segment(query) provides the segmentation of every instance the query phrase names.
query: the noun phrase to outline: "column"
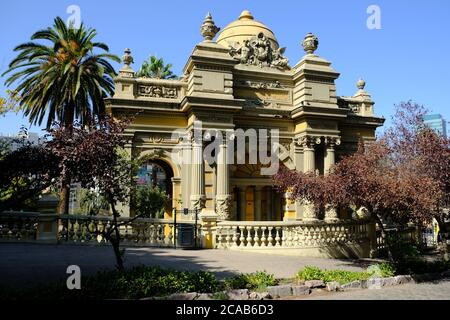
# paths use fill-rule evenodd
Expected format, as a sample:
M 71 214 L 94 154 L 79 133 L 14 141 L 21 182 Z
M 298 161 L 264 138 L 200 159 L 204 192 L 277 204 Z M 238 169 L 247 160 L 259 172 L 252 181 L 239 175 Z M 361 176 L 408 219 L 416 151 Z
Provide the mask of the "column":
M 315 172 L 315 156 L 314 143 L 320 143 L 320 138 L 316 138 L 318 139 L 314 141 L 314 137 L 309 137 L 304 137 L 303 142 L 303 146 L 304 162 L 303 160 L 304 167 L 303 172 Z M 313 221 L 318 220 L 316 216 L 315 208 L 312 204 L 306 203 L 304 206 L 304 220 Z
M 294 155 L 295 167 L 296 170 L 301 172 L 304 168 L 304 158 L 303 149 L 302 145 L 296 142 L 294 151 L 295 151 Z M 295 202 L 295 209 L 296 219 L 298 220 L 302 218 L 304 214 L 304 209 L 301 203 L 301 201 L 297 200 Z
M 266 188 L 267 195 L 266 193 L 266 220 L 269 221 L 273 220 L 273 216 L 272 199 L 272 190 L 270 186 Z
M 229 187 L 229 168 L 227 162 L 227 146 L 226 139 L 222 139 L 222 141 L 219 146 L 217 157 L 217 179 L 216 186 L 217 190 L 216 195 L 216 212 L 220 220 L 230 220 L 230 215 L 231 197 Z
M 313 142 L 309 139 L 304 142 L 303 146 L 304 154 L 304 166 L 303 171 L 306 172 L 314 172 L 315 170 L 315 153 L 314 146 Z
M 261 221 L 262 219 L 262 211 L 261 213 L 262 208 L 261 204 L 262 200 L 262 187 L 260 186 L 255 186 L 255 197 L 254 199 L 255 221 Z
M 238 215 L 237 220 L 244 221 L 245 221 L 246 202 L 246 186 L 240 186 L 239 189 L 239 198 Z
M 332 137 L 333 138 L 327 137 L 325 140 L 325 148 L 324 167 L 324 171 L 325 175 L 330 174 L 331 167 L 335 164 L 335 145 L 340 145 L 340 139 Z M 336 207 L 329 205 L 325 205 L 325 221 L 338 221 L 338 213 Z
M 334 138 L 327 138 L 325 142 L 326 142 L 326 144 L 325 148 L 326 148 L 324 160 L 324 170 L 325 174 L 329 174 L 331 168 L 335 163 L 335 144 L 339 145 L 338 139 Z
M 190 177 L 191 173 L 191 167 L 192 153 L 191 138 L 186 137 L 183 142 L 181 153 L 182 173 L 181 171 L 182 203 L 182 208 L 188 208 L 190 204 L 190 189 L 191 181 Z
M 191 176 L 191 188 L 190 205 L 191 209 L 196 209 L 200 211 L 205 207 L 206 198 L 205 194 L 204 171 L 203 149 L 202 140 L 202 136 L 198 137 L 194 137 L 192 141 L 192 153 Z

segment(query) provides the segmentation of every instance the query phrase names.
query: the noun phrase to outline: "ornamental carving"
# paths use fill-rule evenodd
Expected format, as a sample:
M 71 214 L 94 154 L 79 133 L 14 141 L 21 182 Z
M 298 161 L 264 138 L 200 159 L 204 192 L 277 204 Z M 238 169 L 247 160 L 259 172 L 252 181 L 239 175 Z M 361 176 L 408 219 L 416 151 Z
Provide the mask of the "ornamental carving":
M 166 87 L 159 85 L 140 85 L 138 88 L 138 92 L 139 96 L 148 97 L 161 98 L 165 98 L 174 99 L 178 97 L 178 92 L 177 88 L 173 87 Z
M 222 220 L 230 220 L 231 216 L 229 215 L 231 214 L 230 209 L 232 201 L 232 197 L 229 195 L 217 195 L 216 198 L 216 215 L 217 213 L 219 219 Z
M 309 136 L 303 136 L 296 139 L 296 141 L 297 145 L 305 147 L 312 147 L 316 144 L 321 144 L 322 140 L 321 137 L 311 136 L 307 135 Z
M 220 28 L 216 26 L 214 22 L 210 13 L 208 11 L 208 13 L 200 28 L 200 31 L 202 35 L 206 41 L 211 41 L 220 29 Z
M 230 49 L 230 55 L 242 64 L 249 65 L 253 65 L 261 67 L 273 67 L 282 70 L 286 70 L 290 69 L 288 65 L 288 59 L 282 55 L 284 54 L 286 47 L 275 49 L 272 45 L 268 38 L 262 33 L 260 33 L 249 40 L 244 40 L 244 44 L 239 47 Z
M 258 99 L 260 98 L 256 99 L 247 99 L 245 102 L 245 106 L 254 108 L 254 107 L 273 108 L 280 108 L 280 105 L 276 103 L 267 101 L 262 99 Z
M 192 209 L 199 211 L 200 211 L 204 208 L 205 208 L 206 201 L 206 197 L 203 195 L 192 195 L 190 199 L 190 202 Z
M 360 111 L 360 105 L 356 103 L 350 103 L 349 102 L 348 107 L 352 113 L 358 114 Z
M 282 88 L 282 86 L 279 81 L 271 82 L 259 82 L 247 80 L 237 81 L 237 85 L 242 86 L 259 89 L 265 89 L 278 88 Z

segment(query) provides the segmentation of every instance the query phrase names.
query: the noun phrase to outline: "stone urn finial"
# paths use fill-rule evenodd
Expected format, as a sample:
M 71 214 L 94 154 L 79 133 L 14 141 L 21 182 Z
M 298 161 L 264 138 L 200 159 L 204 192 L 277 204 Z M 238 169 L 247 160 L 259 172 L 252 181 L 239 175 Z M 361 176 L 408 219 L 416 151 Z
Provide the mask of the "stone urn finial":
M 214 22 L 210 13 L 208 12 L 201 26 L 200 30 L 201 34 L 204 38 L 205 41 L 212 41 L 215 35 L 219 32 L 220 28 L 216 26 Z
M 317 50 L 319 42 L 318 38 L 313 34 L 312 33 L 308 33 L 305 37 L 302 43 L 302 45 L 305 51 L 309 54 L 315 54 L 313 53 Z
M 131 54 L 131 50 L 127 47 L 124 51 L 124 55 L 122 57 L 123 66 L 119 71 L 119 76 L 125 78 L 132 78 L 136 75 L 130 65 L 135 62 Z
M 364 90 L 366 83 L 361 77 L 357 82 L 356 85 L 359 90 Z
M 122 61 L 126 67 L 127 65 L 129 68 L 131 64 L 134 63 L 134 60 L 131 54 L 131 50 L 128 48 L 127 47 L 124 51 L 124 55 L 122 57 Z

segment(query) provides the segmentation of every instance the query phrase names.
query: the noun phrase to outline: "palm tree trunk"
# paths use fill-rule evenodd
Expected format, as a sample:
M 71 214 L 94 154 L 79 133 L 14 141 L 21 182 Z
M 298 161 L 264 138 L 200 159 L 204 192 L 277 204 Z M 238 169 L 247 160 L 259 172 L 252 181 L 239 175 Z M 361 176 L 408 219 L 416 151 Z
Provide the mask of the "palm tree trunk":
M 68 214 L 69 212 L 70 189 L 71 179 L 70 175 L 66 173 L 62 180 L 59 202 L 58 207 L 58 214 Z M 74 110 L 74 104 L 69 104 L 66 108 L 64 115 L 64 127 L 72 133 L 73 132 Z

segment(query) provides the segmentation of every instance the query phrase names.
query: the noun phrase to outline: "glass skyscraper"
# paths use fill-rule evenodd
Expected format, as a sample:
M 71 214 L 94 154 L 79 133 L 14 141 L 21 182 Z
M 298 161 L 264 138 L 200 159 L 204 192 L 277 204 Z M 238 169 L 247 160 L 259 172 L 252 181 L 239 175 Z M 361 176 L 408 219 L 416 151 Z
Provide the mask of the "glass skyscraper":
M 439 114 L 430 114 L 424 116 L 424 123 L 431 128 L 437 132 L 441 135 L 447 138 L 446 122 L 444 118 Z

